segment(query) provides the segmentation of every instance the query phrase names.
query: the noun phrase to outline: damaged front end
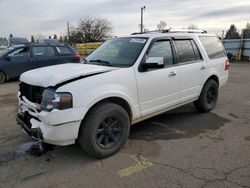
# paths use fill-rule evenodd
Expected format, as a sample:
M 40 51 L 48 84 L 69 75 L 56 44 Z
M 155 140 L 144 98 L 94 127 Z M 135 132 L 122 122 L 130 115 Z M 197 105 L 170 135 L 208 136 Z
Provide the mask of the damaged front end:
M 75 139 L 77 139 L 79 129 L 83 115 L 84 109 L 82 108 L 73 108 L 72 103 L 72 95 L 68 93 L 57 93 L 55 89 L 41 87 L 39 86 L 33 86 L 23 82 L 20 82 L 20 88 L 18 93 L 19 105 L 18 112 L 16 118 L 18 124 L 24 132 L 28 134 L 29 136 L 46 143 L 57 145 L 67 145 L 75 143 Z

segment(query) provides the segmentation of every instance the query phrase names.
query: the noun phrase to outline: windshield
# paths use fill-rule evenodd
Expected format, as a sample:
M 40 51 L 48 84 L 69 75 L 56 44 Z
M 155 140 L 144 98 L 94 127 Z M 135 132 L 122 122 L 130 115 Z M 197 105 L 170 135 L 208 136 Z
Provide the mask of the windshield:
M 0 57 L 1 57 L 5 56 L 8 52 L 14 49 L 15 48 L 10 47 L 0 52 Z
M 143 48 L 147 40 L 147 38 L 125 37 L 123 38 L 114 38 L 109 40 L 102 44 L 102 45 L 86 58 L 86 63 L 91 64 L 99 64 L 108 66 L 127 67 L 131 66 L 134 64 Z

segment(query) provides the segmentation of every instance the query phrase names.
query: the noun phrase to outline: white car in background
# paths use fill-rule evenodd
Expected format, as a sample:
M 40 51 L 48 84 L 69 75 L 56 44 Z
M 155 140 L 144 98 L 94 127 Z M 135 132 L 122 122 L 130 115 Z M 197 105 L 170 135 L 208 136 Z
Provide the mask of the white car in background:
M 21 75 L 20 79 L 19 102 L 19 111 L 17 115 L 18 123 L 27 134 L 43 142 L 62 146 L 72 144 L 78 139 L 83 149 L 96 158 L 105 158 L 117 152 L 123 145 L 128 137 L 131 125 L 151 117 L 189 103 L 193 102 L 199 112 L 209 112 L 215 107 L 218 95 L 218 89 L 227 82 L 229 71 L 229 62 L 226 56 L 225 51 L 218 37 L 202 31 L 173 31 L 169 30 L 161 33 L 134 34 L 129 36 L 110 39 L 103 44 L 87 58 L 84 64 L 63 64 L 29 71 Z

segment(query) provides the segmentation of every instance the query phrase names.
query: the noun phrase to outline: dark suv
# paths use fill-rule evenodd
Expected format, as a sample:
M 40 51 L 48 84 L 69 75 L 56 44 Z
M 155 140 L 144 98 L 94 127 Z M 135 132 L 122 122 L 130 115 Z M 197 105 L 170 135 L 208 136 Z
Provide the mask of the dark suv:
M 80 56 L 70 45 L 62 44 L 31 44 L 29 45 L 19 45 L 11 47 L 1 52 L 0 53 L 0 83 L 2 83 L 10 79 L 10 78 L 14 78 L 20 76 L 23 72 L 34 69 L 47 66 L 66 63 L 80 63 Z

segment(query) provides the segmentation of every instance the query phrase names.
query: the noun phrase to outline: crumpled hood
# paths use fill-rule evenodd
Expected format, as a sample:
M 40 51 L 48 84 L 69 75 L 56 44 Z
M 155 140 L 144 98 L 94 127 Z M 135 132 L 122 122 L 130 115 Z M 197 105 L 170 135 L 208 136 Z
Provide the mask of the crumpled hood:
M 117 69 L 117 68 L 112 67 L 93 65 L 83 64 L 67 63 L 69 64 L 64 64 L 52 66 L 36 69 L 23 73 L 20 78 L 20 81 L 31 85 L 44 87 L 55 86 L 58 84 L 81 77 L 82 77 L 94 74 L 102 73 L 110 71 Z

